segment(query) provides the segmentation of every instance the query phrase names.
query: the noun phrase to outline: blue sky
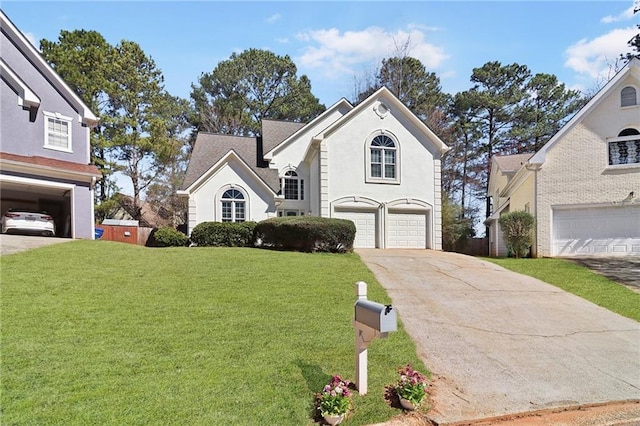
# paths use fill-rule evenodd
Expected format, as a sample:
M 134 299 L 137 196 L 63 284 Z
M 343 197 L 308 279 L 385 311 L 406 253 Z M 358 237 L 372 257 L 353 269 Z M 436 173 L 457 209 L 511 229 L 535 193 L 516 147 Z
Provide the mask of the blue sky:
M 454 94 L 472 87 L 469 78 L 473 69 L 489 61 L 525 64 L 535 73 L 542 72 L 556 75 L 570 87 L 590 91 L 612 75 L 611 69 L 620 52 L 629 51 L 626 43 L 635 33 L 640 14 L 632 15 L 633 0 L 581 1 L 430 1 L 314 2 L 298 1 L 222 2 L 214 1 L 44 2 L 3 0 L 1 6 L 6 15 L 38 46 L 40 39 L 57 40 L 61 30 L 97 30 L 113 45 L 124 39 L 137 42 L 163 72 L 166 89 L 173 95 L 188 98 L 192 86 L 203 72 L 209 72 L 233 53 L 250 48 L 268 49 L 279 55 L 289 55 L 298 67 L 298 75 L 306 74 L 311 80 L 313 93 L 328 107 L 342 97 L 353 98 L 356 78 L 372 73 L 381 59 L 394 54 L 395 46 L 409 41 L 409 55 L 419 58 L 426 68 L 439 75 L 444 91 Z

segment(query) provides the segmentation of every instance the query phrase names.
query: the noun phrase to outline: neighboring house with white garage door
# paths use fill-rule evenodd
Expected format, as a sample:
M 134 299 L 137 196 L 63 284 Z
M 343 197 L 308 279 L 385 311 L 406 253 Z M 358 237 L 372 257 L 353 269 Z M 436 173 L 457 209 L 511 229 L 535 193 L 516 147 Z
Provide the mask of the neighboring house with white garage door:
M 441 204 L 440 159 L 448 147 L 386 88 L 382 88 L 355 107 L 343 98 L 308 124 L 263 120 L 261 136 L 254 138 L 202 133 L 198 134 L 180 195 L 189 198 L 189 231 L 203 221 L 259 221 L 270 217 L 308 215 L 349 219 L 356 224 L 355 247 L 441 249 Z
M 36 49 L 0 10 L 0 142 L 0 199 L 3 215 L 9 208 L 45 211 L 54 218 L 57 236 L 94 239 L 94 183 L 102 177 L 97 167 L 90 164 L 90 128 L 97 123 L 97 118 L 81 100 L 47 63 Z
M 554 256 L 606 255 L 611 256 L 640 255 L 640 60 L 634 58 L 618 73 L 542 148 L 534 154 L 493 158 L 488 194 L 492 199 L 494 210 L 486 222 L 489 226 L 490 255 L 504 256 L 506 252 L 498 222 L 499 216 L 509 211 L 530 211 L 536 218 L 535 239 L 532 254 L 537 257 Z

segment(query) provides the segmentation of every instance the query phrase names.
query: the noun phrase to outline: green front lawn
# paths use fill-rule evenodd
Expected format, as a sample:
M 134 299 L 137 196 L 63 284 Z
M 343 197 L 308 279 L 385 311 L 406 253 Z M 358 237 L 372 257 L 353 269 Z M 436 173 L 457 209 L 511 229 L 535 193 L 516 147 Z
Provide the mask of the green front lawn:
M 389 298 L 357 255 L 313 254 L 269 251 L 253 249 L 195 248 L 153 249 L 104 241 L 76 241 L 2 257 L 0 310 L 1 332 L 1 399 L 3 424 L 107 424 L 254 425 L 258 424 L 297 425 L 312 424 L 314 396 L 336 373 L 350 380 L 355 380 L 353 314 L 356 280 L 369 282 L 369 298 L 384 303 Z M 369 395 L 354 397 L 354 410 L 344 424 L 359 425 L 380 422 L 402 412 L 388 406 L 384 398 L 384 386 L 395 382 L 397 368 L 409 362 L 424 372 L 412 342 L 401 327 L 386 340 L 376 340 L 369 348 Z
M 485 259 L 510 270 L 539 279 L 590 301 L 609 310 L 640 322 L 640 294 L 633 291 L 607 278 L 569 260 L 544 258 L 525 259 L 503 258 L 487 258 Z

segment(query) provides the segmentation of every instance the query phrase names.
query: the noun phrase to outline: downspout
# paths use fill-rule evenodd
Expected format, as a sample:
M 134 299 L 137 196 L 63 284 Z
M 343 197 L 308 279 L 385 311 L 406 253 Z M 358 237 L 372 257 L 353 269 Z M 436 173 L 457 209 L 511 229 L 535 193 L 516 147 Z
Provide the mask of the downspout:
M 532 210 L 535 221 L 534 222 L 535 226 L 534 233 L 535 236 L 533 249 L 532 252 L 532 257 L 539 257 L 539 250 L 538 252 L 539 244 L 539 228 L 538 223 L 539 219 L 538 210 L 538 172 L 542 164 L 532 163 L 526 163 L 525 166 L 527 169 L 533 171 L 534 181 L 534 193 Z
M 97 180 L 95 176 L 92 176 L 90 187 L 90 198 L 91 202 L 90 204 L 91 230 L 91 234 L 90 239 L 95 240 L 95 187 Z M 75 222 L 75 217 L 72 221 L 72 223 Z M 73 229 L 73 224 L 71 228 Z M 73 235 L 73 230 L 72 232 Z

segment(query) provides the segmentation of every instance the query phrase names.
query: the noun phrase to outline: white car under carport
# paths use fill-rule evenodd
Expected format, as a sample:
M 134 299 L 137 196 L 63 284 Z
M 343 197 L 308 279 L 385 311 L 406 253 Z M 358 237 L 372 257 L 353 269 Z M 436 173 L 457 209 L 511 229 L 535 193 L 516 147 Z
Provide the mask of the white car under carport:
M 45 236 L 55 236 L 55 226 L 53 217 L 44 212 L 25 210 L 16 210 L 10 209 L 3 215 L 1 220 L 2 226 L 2 233 L 21 233 Z

